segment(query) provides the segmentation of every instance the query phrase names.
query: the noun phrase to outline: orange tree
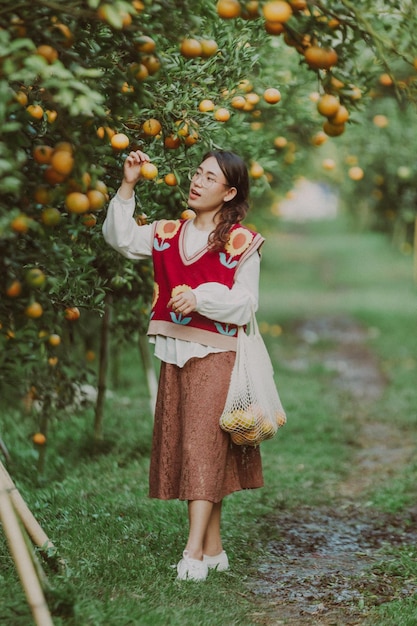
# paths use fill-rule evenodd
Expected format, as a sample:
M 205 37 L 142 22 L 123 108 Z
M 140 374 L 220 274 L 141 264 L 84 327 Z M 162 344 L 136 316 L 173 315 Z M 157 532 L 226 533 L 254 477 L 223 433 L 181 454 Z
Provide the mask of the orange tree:
M 105 247 L 100 233 L 104 206 L 117 187 L 122 163 L 128 150 L 140 147 L 149 152 L 154 166 L 140 187 L 139 221 L 181 215 L 187 185 L 186 171 L 212 145 L 238 150 L 250 165 L 254 197 L 267 193 L 271 182 L 288 187 L 294 174 L 304 169 L 304 152 L 323 125 L 327 137 L 343 134 L 352 111 L 362 104 L 371 77 L 386 68 L 391 52 L 411 63 L 410 52 L 397 33 L 411 33 L 406 10 L 396 10 L 396 2 L 364 2 L 360 12 L 346 0 L 332 3 L 331 9 L 320 2 L 287 1 L 255 2 L 185 0 L 179 9 L 166 0 L 123 1 L 69 0 L 64 4 L 45 0 L 23 1 L 0 8 L 0 114 L 1 132 L 0 189 L 2 200 L 0 216 L 1 271 L 0 276 L 0 372 L 4 390 L 13 382 L 20 394 L 27 392 L 42 399 L 45 416 L 59 404 L 65 405 L 74 388 L 89 372 L 80 366 L 86 349 L 91 359 L 101 315 L 113 312 L 112 329 L 124 336 L 144 330 L 152 282 L 148 264 L 133 265 Z M 309 96 L 313 88 L 321 100 L 319 112 Z M 390 23 L 394 44 L 385 30 Z M 414 85 L 406 87 L 412 97 Z

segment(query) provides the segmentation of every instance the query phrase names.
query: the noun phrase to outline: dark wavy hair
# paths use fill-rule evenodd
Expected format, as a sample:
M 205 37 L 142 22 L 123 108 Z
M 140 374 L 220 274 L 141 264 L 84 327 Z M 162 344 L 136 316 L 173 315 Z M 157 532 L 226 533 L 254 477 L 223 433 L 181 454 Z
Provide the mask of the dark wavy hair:
M 218 213 L 219 219 L 215 229 L 209 236 L 209 245 L 211 250 L 223 249 L 228 240 L 231 227 L 235 224 L 240 222 L 245 218 L 249 208 L 249 187 L 250 189 L 248 170 L 246 165 L 242 158 L 230 151 L 222 150 L 213 150 L 206 153 L 202 159 L 204 162 L 207 158 L 214 157 L 224 175 L 229 186 L 236 188 L 237 192 L 235 196 L 232 200 L 224 202 Z

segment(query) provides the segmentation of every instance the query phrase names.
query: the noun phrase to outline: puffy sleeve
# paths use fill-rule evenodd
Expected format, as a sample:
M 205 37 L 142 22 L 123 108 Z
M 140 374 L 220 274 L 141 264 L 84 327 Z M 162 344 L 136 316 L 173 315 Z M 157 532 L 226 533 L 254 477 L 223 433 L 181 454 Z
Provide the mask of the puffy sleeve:
M 221 283 L 213 282 L 205 283 L 192 290 L 197 300 L 197 312 L 209 318 L 221 322 L 243 325 L 249 322 L 252 306 L 256 312 L 258 307 L 259 291 L 260 259 L 259 252 L 255 252 L 244 261 L 236 274 L 235 281 L 231 289 Z
M 106 242 L 118 252 L 127 258 L 137 260 L 148 258 L 152 255 L 152 224 L 139 226 L 133 216 L 135 208 L 135 200 L 134 196 L 128 200 L 121 199 L 118 193 L 111 200 L 108 209 L 106 217 L 102 228 L 103 236 Z

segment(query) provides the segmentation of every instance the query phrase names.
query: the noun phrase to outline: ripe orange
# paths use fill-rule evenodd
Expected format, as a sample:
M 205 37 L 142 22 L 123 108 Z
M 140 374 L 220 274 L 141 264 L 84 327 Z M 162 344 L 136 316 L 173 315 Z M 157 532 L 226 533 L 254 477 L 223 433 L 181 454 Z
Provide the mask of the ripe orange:
M 55 146 L 55 150 L 58 151 L 65 151 L 71 153 L 69 154 L 73 154 L 73 146 L 70 142 L 66 141 L 59 141 Z
M 41 305 L 41 304 L 35 301 L 26 307 L 25 311 L 25 315 L 30 318 L 32 319 L 36 319 L 42 316 L 43 314 L 43 309 Z
M 181 218 L 184 219 L 192 219 L 196 217 L 196 215 L 195 211 L 189 208 L 186 209 L 181 212 Z
M 80 311 L 79 311 L 78 307 L 72 306 L 74 307 L 67 307 L 64 312 L 64 316 L 66 320 L 70 321 L 74 321 L 79 319 L 80 315 Z
M 200 42 L 202 49 L 201 57 L 208 58 L 216 54 L 218 50 L 218 46 L 217 42 L 213 39 L 202 39 Z
M 141 167 L 141 175 L 144 179 L 151 180 L 157 177 L 158 173 L 158 171 L 157 167 L 153 164 L 149 162 L 145 162 Z
M 39 433 L 35 433 L 32 438 L 34 444 L 42 446 L 46 443 L 46 437 L 43 433 L 37 432 Z
M 249 169 L 249 173 L 252 178 L 257 179 L 261 178 L 264 174 L 264 169 L 258 162 L 254 161 L 251 165 Z
M 42 210 L 41 216 L 41 220 L 45 226 L 55 226 L 59 223 L 61 219 L 61 215 L 60 211 L 56 208 L 52 207 L 47 207 Z
M 230 19 L 234 18 L 239 17 L 241 12 L 241 8 L 240 4 L 238 0 L 218 0 L 216 7 L 217 12 L 220 17 L 224 19 Z
M 183 56 L 187 58 L 195 58 L 201 56 L 203 49 L 201 43 L 197 39 L 193 38 L 186 38 L 181 41 L 180 47 L 180 51 Z
M 95 215 L 91 213 L 86 213 L 82 215 L 81 220 L 84 226 L 88 228 L 95 226 L 97 219 Z
M 181 141 L 180 138 L 175 136 L 171 134 L 171 135 L 166 136 L 164 140 L 164 146 L 168 149 L 176 149 L 181 145 Z
M 90 208 L 90 202 L 87 195 L 80 192 L 75 191 L 68 194 L 65 199 L 65 204 L 69 212 L 72 213 L 81 214 L 87 212 Z
M 354 166 L 349 169 L 348 174 L 351 179 L 355 181 L 357 181 L 361 180 L 364 176 L 364 172 L 362 168 L 358 166 Z
M 27 106 L 28 100 L 27 94 L 23 91 L 17 91 L 15 94 L 15 98 L 17 102 L 23 106 Z
M 149 72 L 147 66 L 142 63 L 140 63 L 137 67 L 137 69 L 135 73 L 135 76 L 137 80 L 142 81 L 146 79 L 149 75 Z
M 35 105 L 33 104 L 28 106 L 27 105 L 26 109 L 30 116 L 37 120 L 41 120 L 43 117 L 44 112 L 43 108 L 39 105 Z
M 264 91 L 263 97 L 266 102 L 270 104 L 274 104 L 279 102 L 281 99 L 281 94 L 279 90 L 274 88 L 269 88 Z
M 199 139 L 199 137 L 198 132 L 194 129 L 190 129 L 189 134 L 185 137 L 184 142 L 186 146 L 190 146 L 195 144 Z
M 323 169 L 331 171 L 332 170 L 335 168 L 336 164 L 334 160 L 330 158 L 327 158 L 323 160 L 322 165 Z
M 264 24 L 264 28 L 267 33 L 273 35 L 278 35 L 282 34 L 285 30 L 285 29 L 284 25 L 280 22 L 274 22 L 266 20 Z
M 108 193 L 108 189 L 107 186 L 104 181 L 100 180 L 97 180 L 95 184 L 95 189 L 99 191 L 105 196 L 106 200 L 107 200 Z
M 290 5 L 286 1 L 282 0 L 272 0 L 265 3 L 263 7 L 263 13 L 266 20 L 270 22 L 277 22 L 284 23 L 288 21 L 292 14 L 292 9 Z
M 384 128 L 388 126 L 389 125 L 389 121 L 387 117 L 386 116 L 381 114 L 378 114 L 373 117 L 373 124 L 379 128 Z
M 332 124 L 342 124 L 346 123 L 349 119 L 349 112 L 346 108 L 345 106 L 341 105 L 337 111 L 336 114 L 330 117 L 329 120 Z
M 117 133 L 112 136 L 110 140 L 112 148 L 116 150 L 122 150 L 126 149 L 129 145 L 130 142 L 128 136 L 123 133 Z
M 33 148 L 32 154 L 35 161 L 40 164 L 49 164 L 54 150 L 51 146 L 47 145 L 38 145 Z
M 50 163 L 53 169 L 57 172 L 67 177 L 71 172 L 74 166 L 74 159 L 72 155 L 69 151 L 63 149 L 61 150 L 55 150 L 52 155 Z
M 312 144 L 316 146 L 320 146 L 321 145 L 327 141 L 328 137 L 324 131 L 318 131 L 311 139 Z
M 164 178 L 165 183 L 169 186 L 176 186 L 178 183 L 177 179 L 174 173 L 171 172 L 171 173 L 166 174 Z
M 51 166 L 50 166 L 44 171 L 43 176 L 45 181 L 51 185 L 54 185 L 59 184 L 65 181 L 66 177 L 66 175 L 60 173 Z
M 161 131 L 162 127 L 160 122 L 157 119 L 153 118 L 149 118 L 149 119 L 145 121 L 142 125 L 142 129 L 146 135 L 150 136 L 154 136 L 158 135 Z
M 13 231 L 19 234 L 24 234 L 28 232 L 30 225 L 31 221 L 29 217 L 25 214 L 21 213 L 14 218 L 11 222 L 11 227 Z
M 213 111 L 215 107 L 215 105 L 213 101 L 209 99 L 203 99 L 199 104 L 198 109 L 202 112 L 206 112 Z
M 250 105 L 254 105 L 258 104 L 260 100 L 260 96 L 255 92 L 251 92 L 253 91 L 246 93 L 246 102 L 250 104 Z
M 323 48 L 316 45 L 312 45 L 305 50 L 304 55 L 306 61 L 310 68 L 315 69 L 329 69 L 333 66 L 337 64 L 338 56 L 335 50 L 331 48 Z
M 39 45 L 36 49 L 36 54 L 41 56 L 50 64 L 51 64 L 58 59 L 58 52 L 56 49 L 49 45 L 43 44 L 44 45 Z
M 149 36 L 143 35 L 135 42 L 135 46 L 138 51 L 144 53 L 150 53 L 154 52 L 156 48 L 156 44 L 155 41 Z
M 223 107 L 218 108 L 214 113 L 214 117 L 217 121 L 224 122 L 228 121 L 229 120 L 231 115 L 229 110 Z
M 55 367 L 57 365 L 58 361 L 58 357 L 56 356 L 52 356 L 48 358 L 48 362 L 51 367 Z
M 331 117 L 335 115 L 338 111 L 340 106 L 340 101 L 336 96 L 329 94 L 325 94 L 320 97 L 317 103 L 317 109 L 320 114 L 327 117 Z
M 259 1 L 257 0 L 249 0 L 249 1 L 245 3 L 244 12 L 243 18 L 247 19 L 254 19 L 258 17 L 259 17 Z
M 230 102 L 231 106 L 236 109 L 240 110 L 244 109 L 244 108 L 246 104 L 246 98 L 243 96 L 239 96 L 239 95 L 233 97 Z
M 323 125 L 323 130 L 328 136 L 335 137 L 340 135 L 344 133 L 345 129 L 345 125 L 343 124 L 336 124 L 338 125 L 333 124 L 329 121 L 326 121 Z
M 103 192 L 98 189 L 89 189 L 86 194 L 89 201 L 89 209 L 92 211 L 98 211 L 102 209 L 106 201 L 106 196 Z
M 391 76 L 387 73 L 384 73 L 380 75 L 379 79 L 379 83 L 384 86 L 386 86 L 388 87 L 393 85 L 393 80 Z
M 11 298 L 13 298 L 18 297 L 21 293 L 22 289 L 22 285 L 20 281 L 16 280 L 13 280 L 9 285 L 6 290 L 6 295 Z
M 301 11 L 307 8 L 307 1 L 305 0 L 287 0 L 289 1 L 289 3 L 294 11 Z
M 278 149 L 282 149 L 287 146 L 288 142 L 287 138 L 283 136 L 277 136 L 274 140 L 274 146 Z
M 51 334 L 48 339 L 49 344 L 54 347 L 57 347 L 61 342 L 61 337 L 57 334 Z
M 153 75 L 157 73 L 161 66 L 161 63 L 157 56 L 150 54 L 152 55 L 147 55 L 142 58 L 142 63 L 144 64 L 148 71 L 149 75 Z
M 93 362 L 95 360 L 96 356 L 95 352 L 92 350 L 87 350 L 85 355 L 85 359 L 89 362 Z

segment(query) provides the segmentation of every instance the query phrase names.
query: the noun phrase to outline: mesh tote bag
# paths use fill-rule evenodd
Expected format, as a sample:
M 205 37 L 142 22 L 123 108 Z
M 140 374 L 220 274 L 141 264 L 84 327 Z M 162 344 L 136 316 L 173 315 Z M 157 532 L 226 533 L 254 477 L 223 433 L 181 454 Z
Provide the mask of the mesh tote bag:
M 273 367 L 267 350 L 259 330 L 254 311 L 252 311 L 250 322 L 245 332 L 244 327 L 239 327 L 238 331 L 236 360 L 232 371 L 230 385 L 224 409 L 220 419 L 220 427 L 230 433 L 232 440 L 235 444 L 256 446 L 264 440 L 272 438 L 277 432 L 278 428 L 286 424 L 286 415 L 281 403 L 274 379 Z

